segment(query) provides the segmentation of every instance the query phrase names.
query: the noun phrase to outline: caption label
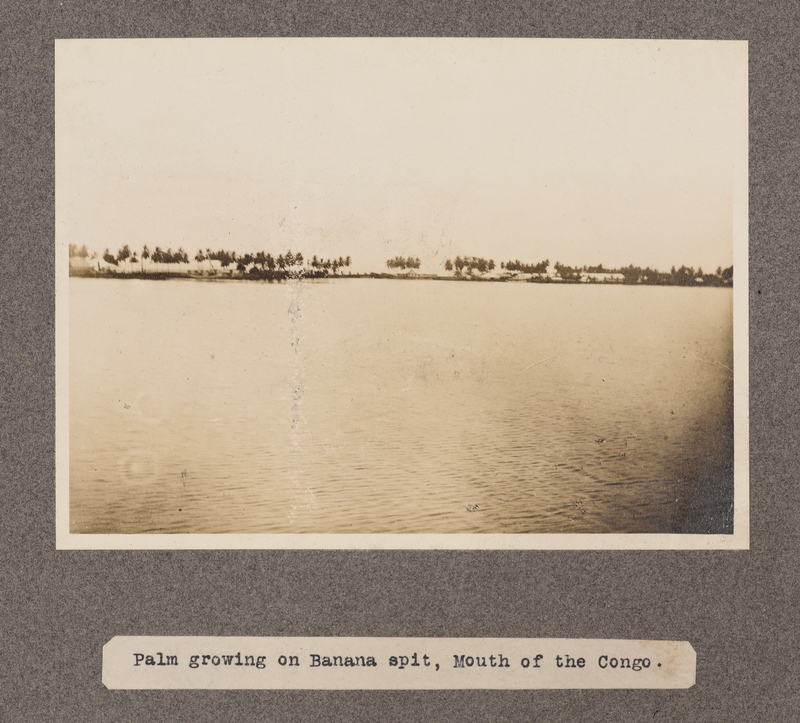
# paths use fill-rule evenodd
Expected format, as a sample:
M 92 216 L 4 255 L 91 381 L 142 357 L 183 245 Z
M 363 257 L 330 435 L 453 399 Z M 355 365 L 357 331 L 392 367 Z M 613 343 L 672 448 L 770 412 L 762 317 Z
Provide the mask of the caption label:
M 110 689 L 469 689 L 690 688 L 695 683 L 696 655 L 689 642 L 579 639 L 462 638 L 187 637 L 148 637 L 118 636 L 109 641 L 103 648 L 103 683 Z

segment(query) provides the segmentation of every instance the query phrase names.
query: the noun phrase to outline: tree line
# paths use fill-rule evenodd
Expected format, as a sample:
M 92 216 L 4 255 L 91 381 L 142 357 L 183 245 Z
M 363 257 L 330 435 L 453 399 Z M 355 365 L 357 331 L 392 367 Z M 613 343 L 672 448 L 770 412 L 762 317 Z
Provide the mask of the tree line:
M 549 259 L 534 263 L 523 262 L 518 259 L 499 263 L 504 272 L 531 274 L 532 281 L 595 282 L 609 281 L 626 284 L 697 286 L 733 286 L 733 266 L 725 268 L 719 267 L 712 273 L 689 266 L 672 267 L 669 272 L 633 265 L 617 268 L 605 268 L 603 264 L 572 267 L 556 262 L 551 273 Z M 221 270 L 228 275 L 269 280 L 282 280 L 288 278 L 322 278 L 339 275 L 342 269 L 351 267 L 351 257 L 319 258 L 315 255 L 309 259 L 302 253 L 289 251 L 276 255 L 262 251 L 251 253 L 239 253 L 232 250 L 207 248 L 198 250 L 193 259 L 197 265 L 196 273 L 215 275 Z M 188 273 L 189 256 L 183 248 L 165 250 L 158 246 L 151 250 L 146 244 L 139 252 L 126 244 L 113 254 L 107 247 L 100 256 L 88 251 L 87 247 L 69 244 L 69 258 L 81 258 L 92 264 L 97 261 L 97 272 L 102 273 L 100 259 L 112 270 L 119 269 L 128 274 L 137 273 L 142 275 Z M 454 260 L 446 259 L 444 269 L 459 278 L 470 278 L 491 272 L 495 269 L 495 260 L 474 256 L 456 256 Z M 422 264 L 418 257 L 397 256 L 386 261 L 388 269 L 418 270 Z
M 224 249 L 213 249 L 198 250 L 193 258 L 197 265 L 198 271 L 202 273 L 215 274 L 218 268 L 232 274 L 272 280 L 303 277 L 320 278 L 338 274 L 340 270 L 351 266 L 351 257 L 319 258 L 315 255 L 308 259 L 301 253 L 289 251 L 274 256 L 270 253 L 259 251 L 255 253 L 241 253 Z M 138 254 L 126 244 L 114 254 L 106 248 L 100 258 L 111 267 L 122 269 L 127 273 L 137 272 L 143 275 L 155 273 L 187 273 L 190 257 L 182 247 L 174 251 L 170 248 L 165 250 L 157 246 L 152 251 L 146 244 Z M 81 258 L 91 261 L 97 260 L 97 253 L 90 254 L 85 245 L 79 248 L 74 244 L 69 244 L 70 258 Z M 133 268 L 138 264 L 138 269 Z
M 453 260 L 447 259 L 445 262 L 445 271 L 455 271 L 455 275 L 471 275 L 476 271 L 480 273 L 486 273 L 494 270 L 495 266 L 495 262 L 491 259 L 486 259 L 482 257 L 468 256 L 458 256 Z
M 643 268 L 638 266 L 630 265 L 617 270 L 622 275 L 626 284 L 639 284 L 693 286 L 697 285 L 708 286 L 733 286 L 733 266 L 725 268 L 719 267 L 712 273 L 705 273 L 701 266 L 696 270 L 692 267 L 682 266 L 677 269 L 674 265 L 669 272 L 663 272 L 647 267 Z
M 501 269 L 505 269 L 509 271 L 531 274 L 541 274 L 546 273 L 550 263 L 547 259 L 536 264 L 526 263 L 517 260 L 501 262 Z
M 597 282 L 607 281 L 628 284 L 695 286 L 733 286 L 733 266 L 725 268 L 719 267 L 712 273 L 707 273 L 700 267 L 696 269 L 690 266 L 672 267 L 669 272 L 662 272 L 653 268 L 633 265 L 617 268 L 607 268 L 601 264 L 595 265 L 571 266 L 556 262 L 550 271 L 550 260 L 545 259 L 537 263 L 524 262 L 517 259 L 499 263 L 501 271 L 529 274 L 536 276 L 532 281 L 560 280 L 566 282 Z M 476 272 L 485 273 L 494 269 L 494 261 L 480 257 L 458 256 L 454 261 L 447 259 L 444 267 L 446 271 L 454 271 L 456 276 L 470 276 Z M 598 275 L 610 275 L 605 278 L 598 279 Z
M 705 273 L 702 267 L 696 268 L 683 265 L 677 268 L 673 265 L 669 272 L 662 272 L 651 267 L 644 267 L 633 265 L 616 268 L 606 268 L 601 264 L 594 266 L 572 267 L 566 266 L 556 263 L 554 268 L 561 278 L 567 281 L 580 281 L 585 277 L 588 282 L 598 281 L 597 274 L 613 274 L 618 278 L 613 281 L 625 284 L 720 287 L 733 285 L 733 266 L 725 268 L 719 267 L 712 273 Z
M 420 259 L 416 257 L 407 257 L 397 256 L 386 261 L 386 264 L 389 269 L 412 270 L 420 269 L 421 263 Z

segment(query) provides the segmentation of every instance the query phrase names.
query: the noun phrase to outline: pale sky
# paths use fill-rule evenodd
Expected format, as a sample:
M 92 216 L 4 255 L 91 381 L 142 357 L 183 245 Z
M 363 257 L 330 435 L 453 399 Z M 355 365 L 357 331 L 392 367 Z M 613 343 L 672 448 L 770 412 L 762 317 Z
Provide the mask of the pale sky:
M 86 244 L 91 250 L 182 246 L 192 257 L 198 248 L 352 256 L 354 270 L 380 270 L 392 255 L 420 256 L 424 270 L 434 271 L 457 254 L 537 262 L 545 258 L 567 264 L 702 266 L 707 272 L 733 263 L 734 205 L 747 202 L 747 45 L 740 41 L 626 41 L 459 39 L 220 39 L 216 40 L 78 40 L 56 41 L 56 224 L 59 244 Z

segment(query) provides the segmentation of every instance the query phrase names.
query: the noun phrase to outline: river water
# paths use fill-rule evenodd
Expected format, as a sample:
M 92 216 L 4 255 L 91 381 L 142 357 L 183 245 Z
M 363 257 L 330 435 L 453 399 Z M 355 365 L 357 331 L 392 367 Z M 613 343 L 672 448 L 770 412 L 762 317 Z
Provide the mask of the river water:
M 70 287 L 70 528 L 75 533 L 421 533 L 728 532 L 732 489 L 732 292 L 728 289 L 353 279 L 280 283 L 122 280 L 71 278 Z

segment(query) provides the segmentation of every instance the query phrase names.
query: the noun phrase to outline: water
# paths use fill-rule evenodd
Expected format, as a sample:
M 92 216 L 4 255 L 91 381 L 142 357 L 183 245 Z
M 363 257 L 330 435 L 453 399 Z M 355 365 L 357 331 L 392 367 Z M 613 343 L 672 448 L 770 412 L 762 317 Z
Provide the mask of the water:
M 732 291 L 725 289 L 350 279 L 289 283 L 117 280 L 74 278 L 70 280 L 70 522 L 72 532 L 111 533 L 319 532 L 341 533 L 721 532 L 732 495 Z

